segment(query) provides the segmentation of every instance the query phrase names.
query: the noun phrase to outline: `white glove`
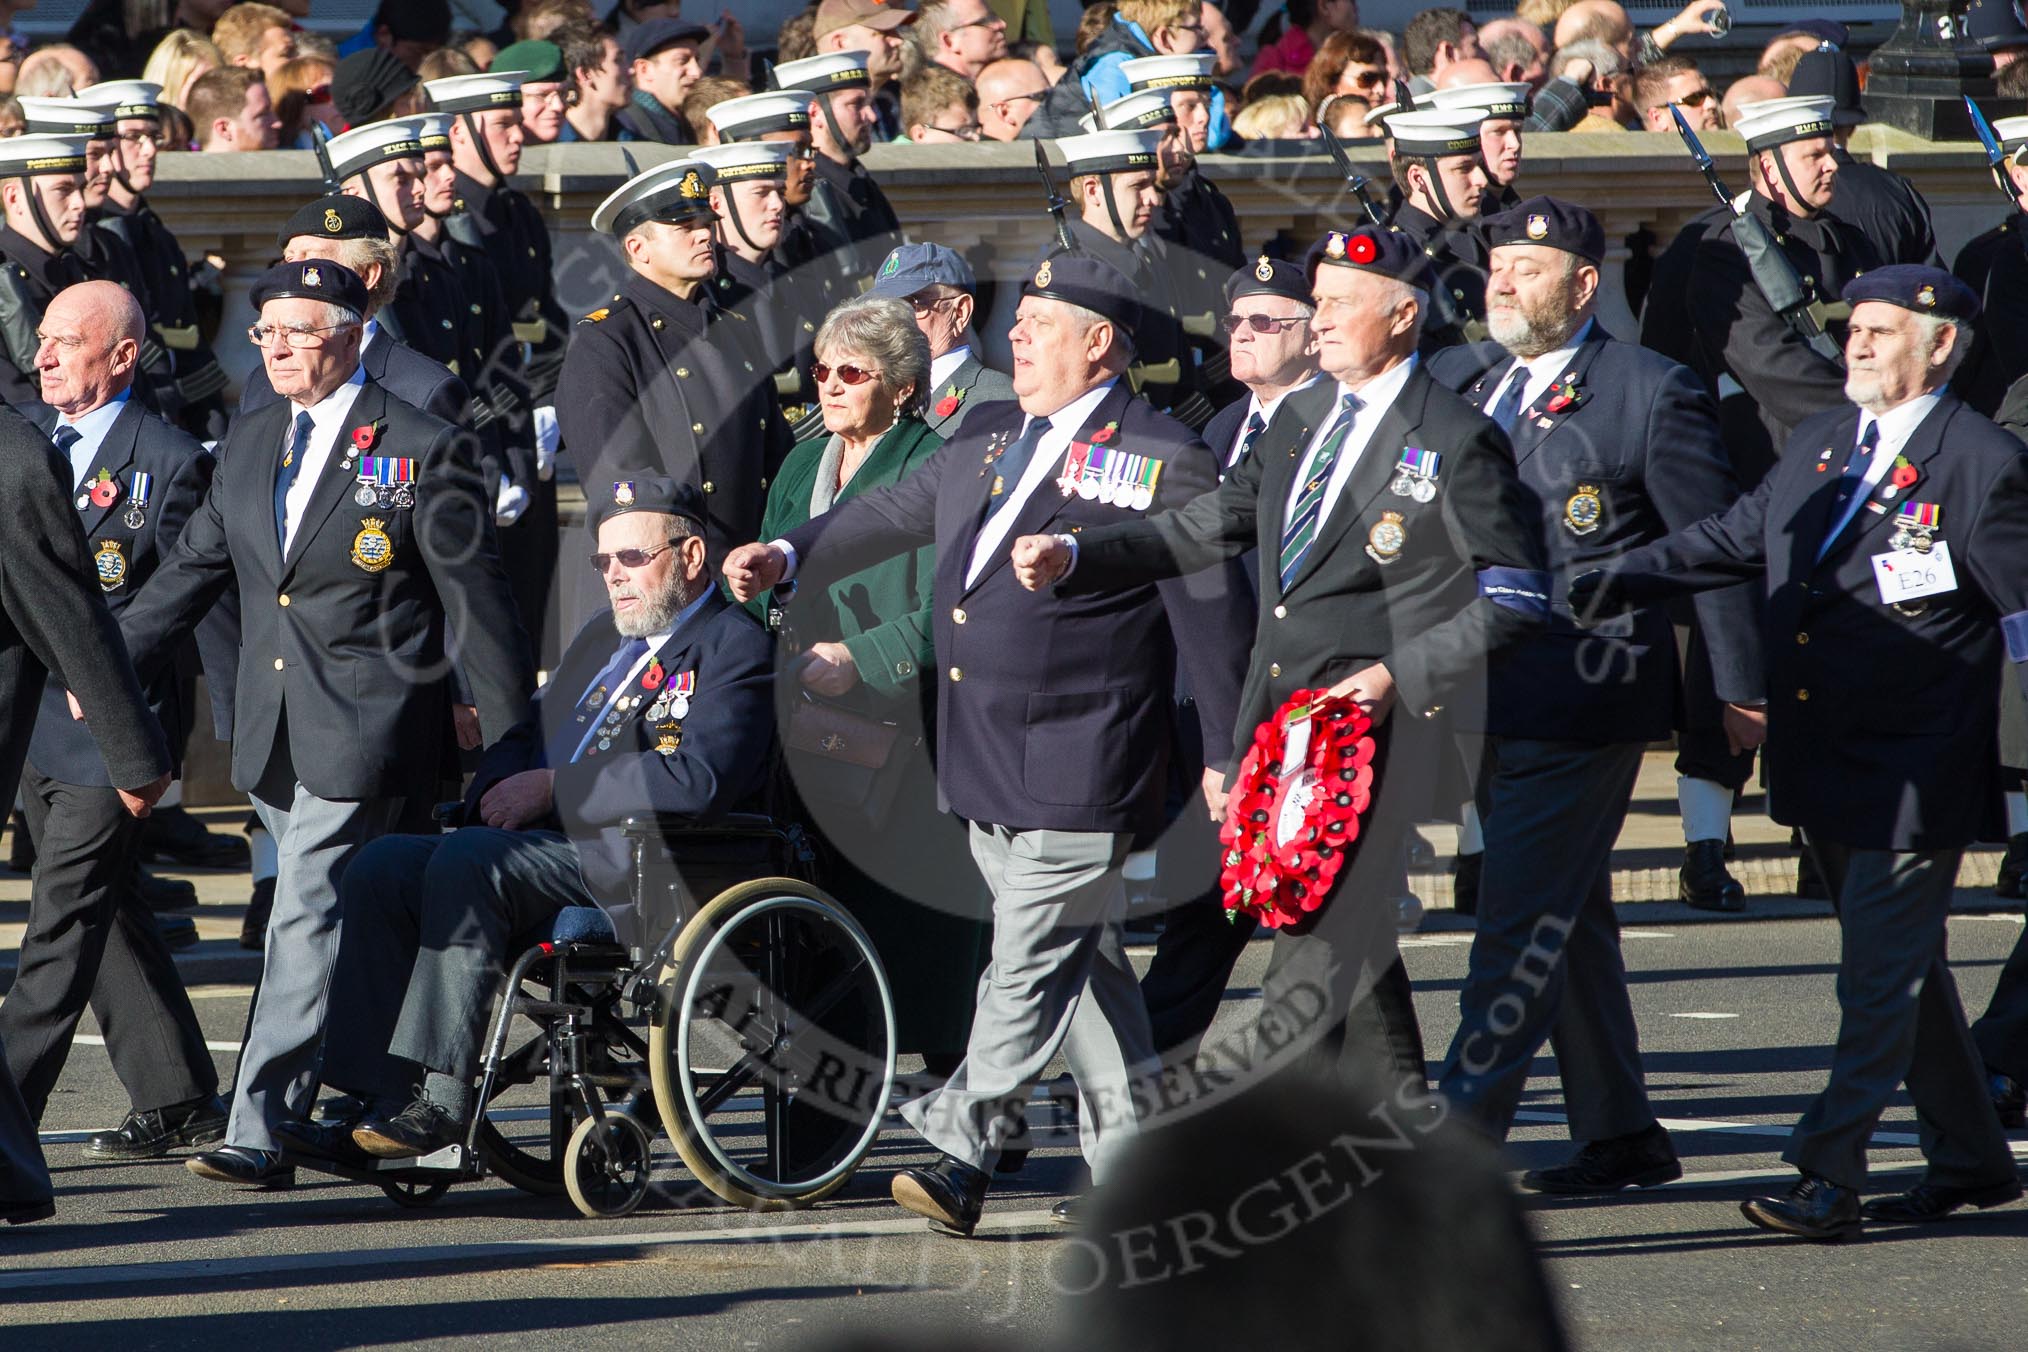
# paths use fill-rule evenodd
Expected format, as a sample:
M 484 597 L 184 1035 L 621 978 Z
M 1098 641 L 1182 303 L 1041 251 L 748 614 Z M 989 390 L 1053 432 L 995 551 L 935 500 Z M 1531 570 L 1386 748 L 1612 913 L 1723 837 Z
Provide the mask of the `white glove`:
M 560 430 L 554 406 L 539 406 L 534 409 L 536 469 L 540 480 L 549 482 L 554 473 L 556 454 L 560 444 Z
M 495 509 L 496 523 L 501 526 L 511 526 L 527 509 L 530 499 L 526 489 L 514 484 L 504 474 L 500 479 Z

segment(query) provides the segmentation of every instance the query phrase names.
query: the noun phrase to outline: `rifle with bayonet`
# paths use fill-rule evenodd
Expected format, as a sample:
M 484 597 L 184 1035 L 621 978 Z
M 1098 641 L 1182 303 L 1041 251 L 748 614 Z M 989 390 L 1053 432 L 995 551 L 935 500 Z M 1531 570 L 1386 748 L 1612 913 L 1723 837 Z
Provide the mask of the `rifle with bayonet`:
M 1079 253 L 1068 226 L 1066 216 L 1067 202 L 1061 197 L 1054 180 L 1049 161 L 1041 141 L 1034 142 L 1037 169 L 1043 185 L 1048 209 L 1054 225 L 1060 250 L 1067 253 Z
M 1988 165 L 1995 186 L 2007 200 L 2011 216 L 2021 210 L 2017 192 L 2007 171 L 2008 156 L 1989 121 L 1969 96 L 1964 96 L 1964 101 L 1976 133 L 1985 151 Z M 2017 230 L 2013 232 L 2024 251 L 2028 251 L 2028 230 Z
M 1675 104 L 1669 107 L 1680 135 L 1708 185 L 1730 214 L 1730 232 L 1746 258 L 1754 284 L 1773 310 L 1812 351 L 1835 366 L 1843 367 L 1843 353 L 1822 326 L 1823 306 L 1764 223 L 1745 210 L 1745 196 L 1735 199 L 1721 181 L 1712 158 Z
M 1370 181 L 1354 165 L 1344 144 L 1329 127 L 1320 126 L 1319 130 L 1330 154 L 1344 179 L 1346 189 L 1353 195 L 1370 225 L 1383 230 L 1388 228 L 1386 213 L 1370 193 Z

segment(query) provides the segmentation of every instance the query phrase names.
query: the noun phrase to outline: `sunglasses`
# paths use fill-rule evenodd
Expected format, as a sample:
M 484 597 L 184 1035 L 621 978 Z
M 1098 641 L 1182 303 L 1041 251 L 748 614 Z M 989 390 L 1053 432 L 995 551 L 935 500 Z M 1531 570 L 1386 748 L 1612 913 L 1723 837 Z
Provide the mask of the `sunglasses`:
M 1364 69 L 1356 71 L 1347 71 L 1346 74 L 1355 86 L 1364 87 L 1377 87 L 1385 85 L 1388 77 L 1384 70 Z
M 1694 108 L 1717 100 L 1718 96 L 1715 91 L 1708 88 L 1693 91 L 1675 102 L 1684 106 Z
M 1229 335 L 1234 333 L 1242 326 L 1249 327 L 1256 333 L 1277 334 L 1292 326 L 1304 323 L 1304 317 L 1274 317 L 1257 314 L 1223 316 L 1220 322 L 1223 331 Z
M 589 559 L 596 572 L 604 574 L 612 561 L 617 560 L 623 567 L 631 570 L 643 568 L 656 557 L 678 543 L 673 537 L 661 546 L 649 549 L 629 548 L 608 553 L 602 552 L 590 554 Z
M 877 372 L 850 364 L 844 364 L 834 367 L 819 361 L 812 364 L 811 371 L 812 377 L 820 385 L 827 382 L 834 372 L 843 383 L 849 386 L 855 386 L 875 377 Z

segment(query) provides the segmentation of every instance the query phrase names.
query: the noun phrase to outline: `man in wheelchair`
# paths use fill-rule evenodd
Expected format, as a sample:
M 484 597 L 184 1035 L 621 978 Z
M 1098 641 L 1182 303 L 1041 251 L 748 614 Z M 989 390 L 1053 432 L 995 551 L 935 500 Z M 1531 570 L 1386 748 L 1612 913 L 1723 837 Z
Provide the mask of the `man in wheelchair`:
M 524 947 L 548 936 L 553 917 L 565 907 L 603 905 L 623 942 L 634 936 L 627 880 L 631 851 L 619 828 L 627 816 L 650 812 L 710 821 L 757 795 L 772 759 L 772 639 L 744 610 L 726 601 L 707 569 L 702 496 L 693 485 L 644 475 L 593 494 L 594 555 L 613 607 L 580 630 L 536 701 L 534 715 L 488 749 L 465 800 L 462 825 L 444 835 L 383 837 L 359 852 L 340 884 L 346 922 L 334 979 L 323 1081 L 362 1100 L 363 1115 L 342 1123 L 290 1122 L 276 1128 L 290 1154 L 354 1164 L 426 1154 L 465 1138 L 485 1024 L 505 966 Z

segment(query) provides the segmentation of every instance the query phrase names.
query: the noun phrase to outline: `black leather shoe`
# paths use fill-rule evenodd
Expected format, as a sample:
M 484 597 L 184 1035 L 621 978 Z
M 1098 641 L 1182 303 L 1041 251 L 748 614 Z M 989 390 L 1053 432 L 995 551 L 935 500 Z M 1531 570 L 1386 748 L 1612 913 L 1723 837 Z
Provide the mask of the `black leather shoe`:
M 1520 1184 L 1529 1191 L 1563 1195 L 1613 1194 L 1629 1187 L 1651 1187 L 1680 1178 L 1683 1172 L 1666 1130 L 1657 1124 L 1642 1131 L 1619 1137 L 1586 1143 L 1567 1163 L 1525 1173 Z
M 375 1162 L 375 1158 L 359 1147 L 352 1136 L 352 1124 L 301 1120 L 280 1122 L 272 1129 L 285 1158 L 333 1163 L 356 1169 L 369 1169 Z
M 12 872 L 23 874 L 32 873 L 36 852 L 25 821 L 25 815 L 16 809 L 11 815 L 11 834 L 6 866 Z
M 0 1221 L 10 1225 L 28 1223 L 50 1218 L 56 1213 L 52 1198 L 35 1201 L 0 1204 Z
M 295 1168 L 285 1163 L 279 1152 L 228 1145 L 192 1157 L 186 1161 L 186 1167 L 195 1174 L 206 1179 L 269 1190 L 287 1188 L 294 1184 Z
M 1745 1219 L 1762 1228 L 1819 1242 L 1836 1241 L 1859 1235 L 1863 1227 L 1862 1212 L 1856 1191 L 1806 1173 L 1785 1197 L 1755 1197 L 1740 1204 Z
M 2000 864 L 1994 890 L 1995 898 L 2020 900 L 2028 896 L 2028 832 L 2011 836 Z
M 1723 840 L 1692 841 L 1686 845 L 1683 864 L 1679 873 L 1679 900 L 1693 908 L 1719 912 L 1739 912 L 1745 909 L 1745 894 L 1743 886 L 1731 877 L 1725 865 Z
M 157 915 L 155 919 L 156 928 L 165 945 L 172 951 L 181 951 L 195 946 L 200 941 L 194 920 L 187 916 Z
M 1483 860 L 1483 852 L 1467 854 L 1461 853 L 1455 856 L 1453 867 L 1454 909 L 1460 915 L 1476 916 Z
M 990 1181 L 988 1174 L 952 1157 L 944 1156 L 930 1169 L 905 1169 L 897 1173 L 891 1183 L 891 1198 L 903 1208 L 927 1218 L 934 1229 L 961 1237 L 970 1237 L 980 1218 Z
M 993 1172 L 998 1175 L 1011 1175 L 1019 1173 L 1025 1165 L 1030 1153 L 1027 1149 L 1003 1149 L 995 1160 Z
M 351 1141 L 366 1153 L 377 1158 L 396 1159 L 426 1155 L 462 1140 L 466 1134 L 465 1125 L 446 1109 L 425 1099 L 418 1098 L 391 1116 L 376 1114 L 370 1115 L 351 1130 Z
M 129 1112 L 117 1129 L 91 1134 L 82 1151 L 89 1160 L 123 1161 L 161 1157 L 178 1146 L 206 1146 L 225 1137 L 227 1122 L 227 1107 L 216 1095 L 154 1110 Z
M 245 869 L 250 864 L 250 849 L 245 836 L 212 832 L 197 818 L 180 806 L 154 809 L 143 822 L 140 834 L 140 850 L 143 861 L 171 863 L 186 866 L 227 869 Z
M 1078 1223 L 1082 1218 L 1086 1205 L 1086 1199 L 1082 1196 L 1065 1197 L 1052 1207 L 1050 1215 L 1055 1222 L 1068 1225 Z
M 270 877 L 254 881 L 250 899 L 244 916 L 239 941 L 240 948 L 254 951 L 263 951 L 266 931 L 273 906 L 276 879 Z
M 1979 1187 L 1960 1187 L 1919 1183 L 1907 1192 L 1877 1198 L 1864 1203 L 1860 1210 L 1866 1220 L 1890 1223 L 1919 1223 L 1940 1221 L 1964 1206 L 1985 1209 L 2005 1204 L 2022 1198 L 2023 1187 L 2018 1178 Z
M 1996 1072 L 1989 1072 L 1989 1094 L 2004 1129 L 2018 1129 L 2028 1124 L 2028 1087 L 2009 1076 Z
M 197 888 L 188 880 L 160 877 L 136 864 L 133 870 L 133 884 L 138 895 L 150 910 L 158 914 L 193 911 L 198 905 Z

